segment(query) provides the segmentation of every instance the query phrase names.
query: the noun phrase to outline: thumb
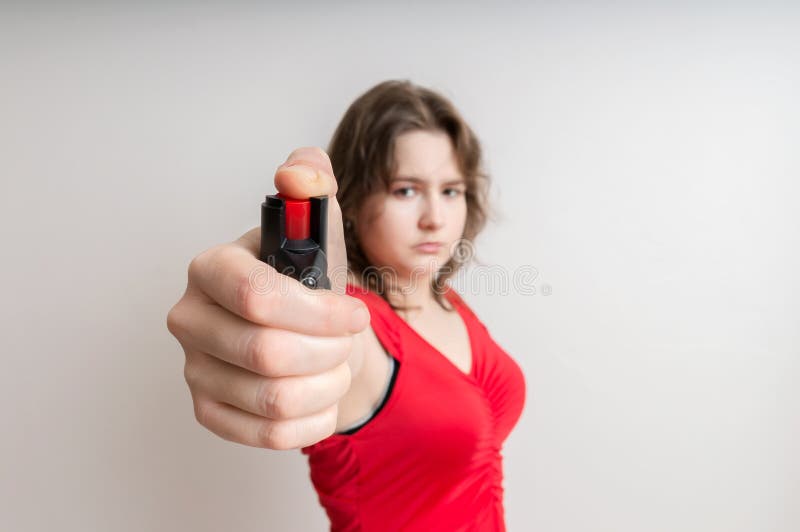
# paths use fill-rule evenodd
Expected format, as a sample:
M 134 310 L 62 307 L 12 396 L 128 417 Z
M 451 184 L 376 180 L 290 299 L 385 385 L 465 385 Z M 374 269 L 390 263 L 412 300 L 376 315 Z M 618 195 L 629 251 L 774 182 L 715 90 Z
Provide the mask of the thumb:
M 286 162 L 279 166 L 275 173 L 274 181 L 277 192 L 292 198 L 307 199 L 313 196 L 328 196 L 327 245 L 326 255 L 328 267 L 328 274 L 331 284 L 331 291 L 338 294 L 344 294 L 347 280 L 347 263 L 341 210 L 336 197 L 338 186 L 334 176 L 330 159 L 325 151 L 317 147 L 303 147 L 295 150 L 290 154 Z

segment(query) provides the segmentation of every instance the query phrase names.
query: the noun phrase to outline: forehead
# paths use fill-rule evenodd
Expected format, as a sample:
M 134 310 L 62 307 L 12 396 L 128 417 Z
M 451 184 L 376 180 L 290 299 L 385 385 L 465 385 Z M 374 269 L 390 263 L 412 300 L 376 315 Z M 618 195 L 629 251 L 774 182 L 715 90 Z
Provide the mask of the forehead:
M 396 177 L 406 177 L 411 176 L 427 180 L 449 180 L 463 178 L 450 137 L 443 131 L 424 131 L 420 130 L 403 133 L 396 138 L 394 149 L 394 156 L 396 168 Z

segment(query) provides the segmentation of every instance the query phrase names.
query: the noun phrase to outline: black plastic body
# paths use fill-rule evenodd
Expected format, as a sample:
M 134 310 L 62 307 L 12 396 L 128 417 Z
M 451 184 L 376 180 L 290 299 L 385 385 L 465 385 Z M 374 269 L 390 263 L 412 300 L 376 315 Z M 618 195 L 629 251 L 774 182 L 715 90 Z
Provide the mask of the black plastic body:
M 261 235 L 260 260 L 275 268 L 279 273 L 292 277 L 308 287 L 315 289 L 330 289 L 331 285 L 327 272 L 327 220 L 328 196 L 309 197 L 311 208 L 309 230 L 309 238 L 300 240 L 285 238 L 285 201 L 276 195 L 267 195 L 261 209 Z

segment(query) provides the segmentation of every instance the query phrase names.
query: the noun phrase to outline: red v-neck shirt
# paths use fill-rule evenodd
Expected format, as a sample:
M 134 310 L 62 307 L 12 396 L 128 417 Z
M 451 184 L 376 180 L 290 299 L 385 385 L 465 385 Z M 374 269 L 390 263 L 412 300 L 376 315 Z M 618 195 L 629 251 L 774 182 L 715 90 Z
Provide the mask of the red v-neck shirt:
M 335 434 L 300 451 L 308 456 L 311 480 L 335 531 L 504 531 L 502 445 L 521 415 L 525 400 L 525 379 L 519 366 L 490 336 L 487 329 L 452 288 L 444 295 L 455 307 L 464 321 L 469 334 L 472 363 L 470 373 L 465 373 L 417 333 L 376 293 L 348 284 L 346 294 L 363 300 L 371 313 L 371 325 L 380 343 L 399 364 L 395 383 L 384 405 L 369 422 L 352 434 Z

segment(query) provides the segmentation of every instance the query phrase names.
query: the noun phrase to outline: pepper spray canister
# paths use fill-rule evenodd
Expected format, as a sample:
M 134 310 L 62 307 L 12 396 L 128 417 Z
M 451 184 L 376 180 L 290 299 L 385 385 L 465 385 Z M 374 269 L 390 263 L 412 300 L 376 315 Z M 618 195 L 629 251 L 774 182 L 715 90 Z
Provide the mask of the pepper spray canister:
M 261 237 L 260 260 L 275 268 L 279 273 L 292 277 L 311 289 L 331 289 L 330 281 L 327 272 L 327 218 L 328 196 L 320 196 L 303 199 L 291 198 L 279 193 L 274 195 L 267 195 L 261 207 Z

